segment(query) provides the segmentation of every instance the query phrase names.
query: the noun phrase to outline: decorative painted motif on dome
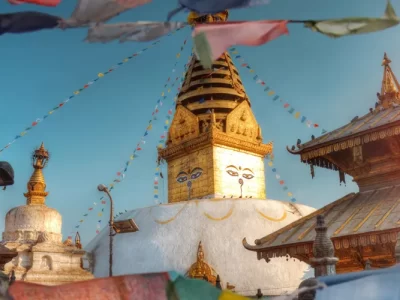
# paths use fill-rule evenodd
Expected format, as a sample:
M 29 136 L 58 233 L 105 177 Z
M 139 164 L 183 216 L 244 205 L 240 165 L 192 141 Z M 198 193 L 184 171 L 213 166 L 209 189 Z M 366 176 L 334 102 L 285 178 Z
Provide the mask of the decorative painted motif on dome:
M 237 201 L 247 201 L 243 199 L 232 199 L 230 207 L 227 212 L 219 216 L 215 215 L 215 211 L 214 213 L 209 212 L 204 209 L 203 205 L 200 205 L 201 201 L 197 200 L 194 201 L 196 205 L 197 209 L 201 209 L 201 213 L 207 218 L 213 221 L 223 221 L 228 219 L 234 214 L 235 205 Z M 156 209 L 163 206 L 154 206 L 150 208 L 150 215 L 155 222 L 161 225 L 165 225 L 170 223 L 177 219 L 178 217 L 189 204 L 189 202 L 184 202 L 180 207 L 176 205 L 179 208 L 176 213 L 171 216 L 163 220 L 158 218 L 154 217 L 153 213 L 153 209 Z M 282 209 L 283 211 L 281 216 L 275 217 L 268 215 L 268 213 L 264 212 L 253 204 L 254 211 L 261 217 L 267 220 L 274 222 L 280 222 L 284 221 L 287 217 L 287 211 L 282 203 Z M 221 201 L 228 201 L 228 199 L 215 199 L 207 201 L 209 203 L 215 203 Z M 259 200 L 253 199 L 253 201 L 266 201 L 264 200 Z
M 204 253 L 201 241 L 200 241 L 198 246 L 196 263 L 192 264 L 192 265 L 186 275 L 186 276 L 190 278 L 206 280 L 211 283 L 215 285 L 217 277 L 217 274 L 213 268 L 206 263 L 204 257 Z

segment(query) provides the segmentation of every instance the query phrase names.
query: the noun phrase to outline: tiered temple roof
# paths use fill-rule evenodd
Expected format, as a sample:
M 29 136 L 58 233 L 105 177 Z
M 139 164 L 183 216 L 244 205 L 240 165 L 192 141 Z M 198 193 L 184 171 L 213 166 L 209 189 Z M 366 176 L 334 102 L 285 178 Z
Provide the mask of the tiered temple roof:
M 350 175 L 360 188 L 360 192 L 350 194 L 291 224 L 274 233 L 255 241 L 255 245 L 249 245 L 245 238 L 243 241 L 244 247 L 251 251 L 257 252 L 258 260 L 263 258 L 268 261 L 275 256 L 289 256 L 297 258 L 308 263 L 313 256 L 312 247 L 315 237 L 315 216 L 324 215 L 329 234 L 334 244 L 335 254 L 339 259 L 336 272 L 340 273 L 361 270 L 365 268 L 365 262 L 369 259 L 373 267 L 387 267 L 396 263 L 395 252 L 399 250 L 398 234 L 400 230 L 400 108 L 400 86 L 390 66 L 390 61 L 385 53 L 383 61 L 384 72 L 381 91 L 378 95 L 378 101 L 368 114 L 359 118 L 355 117 L 351 122 L 318 138 L 292 148 L 289 152 L 299 155 L 302 162 L 310 165 L 312 177 L 314 177 L 314 167 L 322 167 L 339 171 L 341 181 L 344 181 L 344 174 Z

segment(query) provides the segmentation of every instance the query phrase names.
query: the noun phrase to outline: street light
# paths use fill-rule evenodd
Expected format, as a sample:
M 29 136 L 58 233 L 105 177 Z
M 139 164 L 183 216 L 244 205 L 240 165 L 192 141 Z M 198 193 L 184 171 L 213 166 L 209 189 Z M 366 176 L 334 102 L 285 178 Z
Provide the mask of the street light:
M 4 187 L 15 184 L 14 183 L 14 171 L 11 165 L 7 162 L 2 161 L 1 163 L 0 161 L 0 186 L 4 186 Z
M 114 216 L 113 218 L 114 213 L 114 209 L 113 200 L 110 193 L 108 189 L 105 185 L 101 184 L 99 184 L 97 188 L 98 190 L 107 194 L 110 200 L 110 208 L 109 227 L 109 237 L 110 235 L 109 244 L 109 276 L 112 277 L 112 273 L 113 255 L 113 236 L 115 235 L 113 231 L 114 221 Z

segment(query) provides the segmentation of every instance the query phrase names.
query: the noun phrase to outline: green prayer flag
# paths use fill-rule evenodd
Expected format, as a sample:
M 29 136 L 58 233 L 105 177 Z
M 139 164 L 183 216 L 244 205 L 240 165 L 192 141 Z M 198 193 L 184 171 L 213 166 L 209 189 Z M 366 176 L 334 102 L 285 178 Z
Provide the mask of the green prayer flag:
M 207 69 L 211 68 L 213 63 L 211 49 L 206 36 L 205 33 L 201 32 L 202 33 L 197 34 L 193 37 L 193 41 L 196 54 L 204 68 Z
M 206 281 L 202 280 L 194 279 L 190 279 L 179 276 L 176 280 L 169 285 L 167 289 L 168 300 L 173 300 L 177 299 L 182 300 L 218 300 L 218 299 L 222 291 L 216 288 Z
M 380 18 L 369 18 L 359 17 L 338 19 L 318 21 L 307 21 L 304 23 L 306 27 L 321 33 L 330 37 L 336 38 L 344 36 L 351 35 L 370 33 L 380 31 L 397 25 L 400 23 L 400 19 L 398 18 L 389 0 L 387 4 L 384 16 Z

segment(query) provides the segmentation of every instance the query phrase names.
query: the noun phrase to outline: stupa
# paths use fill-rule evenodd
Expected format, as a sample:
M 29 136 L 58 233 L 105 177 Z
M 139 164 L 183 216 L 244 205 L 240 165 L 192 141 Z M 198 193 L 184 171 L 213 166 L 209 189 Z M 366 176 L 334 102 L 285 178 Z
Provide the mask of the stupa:
M 159 158 L 168 164 L 168 203 L 132 210 L 118 217 L 116 221 L 133 220 L 137 227 L 135 232 L 117 234 L 114 238 L 113 275 L 175 271 L 192 278 L 203 279 L 246 296 L 255 296 L 259 288 L 264 295 L 278 295 L 297 288 L 307 268 L 305 264 L 297 260 L 280 258 L 267 267 L 258 263 L 249 251 L 242 247 L 242 238 L 249 235 L 254 237 L 272 232 L 314 211 L 314 209 L 303 205 L 266 199 L 264 157 L 273 151 L 272 143 L 264 144 L 260 128 L 252 111 L 250 101 L 246 93 L 238 72 L 228 53 L 224 53 L 213 65 L 213 69 L 204 69 L 198 60 L 193 57 L 188 66 L 186 74 L 177 102 L 176 111 L 169 130 L 166 147 L 159 150 Z M 90 267 L 96 277 L 108 276 L 109 266 L 109 229 L 105 228 L 86 246 Z M 228 18 L 228 11 L 213 15 L 198 16 L 191 12 L 189 22 L 193 25 L 204 22 L 223 22 Z
M 16 279 L 48 285 L 54 285 L 90 279 L 94 276 L 82 268 L 81 259 L 85 252 L 80 247 L 80 241 L 74 246 L 70 236 L 63 244 L 61 231 L 62 223 L 62 217 L 58 211 L 49 207 L 44 203 L 49 192 L 46 192 L 46 183 L 42 171 L 49 159 L 49 154 L 42 143 L 41 147 L 34 151 L 32 158 L 34 171 L 27 185 L 28 192 L 23 195 L 27 198 L 26 205 L 15 207 L 8 212 L 5 219 L 5 230 L 2 236 L 2 242 L 0 246 L 0 265 L 4 273 L 8 274 L 14 270 Z

